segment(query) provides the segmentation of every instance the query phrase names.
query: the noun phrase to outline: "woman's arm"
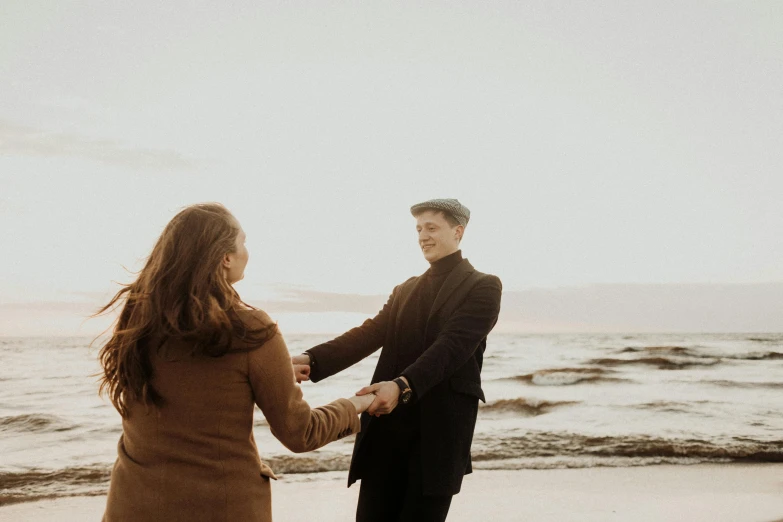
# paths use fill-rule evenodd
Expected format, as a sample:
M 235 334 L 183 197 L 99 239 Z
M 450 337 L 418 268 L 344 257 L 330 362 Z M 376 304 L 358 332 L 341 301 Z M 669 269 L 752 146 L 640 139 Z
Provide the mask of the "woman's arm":
M 248 374 L 255 401 L 264 414 L 274 436 L 293 452 L 299 453 L 315 450 L 335 440 L 360 431 L 360 423 L 357 414 L 363 412 L 369 405 L 374 397 L 352 397 L 348 399 L 339 399 L 324 406 L 312 409 L 304 399 L 300 386 L 296 384 L 288 350 L 281 334 L 277 333 L 261 347 L 248 353 Z M 272 321 L 263 311 L 253 311 L 254 319 L 268 324 Z

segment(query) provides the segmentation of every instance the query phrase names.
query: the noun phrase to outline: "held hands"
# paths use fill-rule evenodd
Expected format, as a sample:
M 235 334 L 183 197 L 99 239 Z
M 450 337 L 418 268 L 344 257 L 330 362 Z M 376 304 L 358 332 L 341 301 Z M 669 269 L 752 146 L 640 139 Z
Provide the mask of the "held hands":
M 374 397 L 370 394 L 375 394 L 373 402 L 367 410 L 368 414 L 378 417 L 383 414 L 389 414 L 395 409 L 398 403 L 401 392 L 400 388 L 393 381 L 383 381 L 361 389 L 355 394 L 358 396 L 365 396 Z
M 301 383 L 303 381 L 308 381 L 310 378 L 310 369 L 311 369 L 309 364 L 310 360 L 308 356 L 304 354 L 291 357 L 292 364 L 294 373 L 297 383 Z
M 398 404 L 401 391 L 395 382 L 389 381 L 383 381 L 361 389 L 352 397 L 348 399 L 354 406 L 359 414 L 366 412 L 377 417 L 381 415 L 391 413 Z M 311 371 L 310 358 L 306 353 L 290 357 L 296 382 L 309 381 Z M 408 380 L 402 377 L 406 384 Z
M 372 404 L 375 398 L 375 394 L 368 394 L 366 395 L 360 396 L 356 395 L 347 399 L 353 404 L 356 409 L 358 414 L 360 414 L 366 411 L 368 407 Z

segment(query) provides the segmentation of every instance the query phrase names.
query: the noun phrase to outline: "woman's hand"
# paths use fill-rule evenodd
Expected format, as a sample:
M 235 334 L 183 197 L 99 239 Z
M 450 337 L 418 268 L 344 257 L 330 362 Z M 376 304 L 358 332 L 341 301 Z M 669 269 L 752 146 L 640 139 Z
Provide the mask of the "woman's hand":
M 297 383 L 310 380 L 310 373 L 311 369 L 310 364 L 310 358 L 305 354 L 295 356 L 291 357 L 294 373 Z
M 359 396 L 353 396 L 347 399 L 354 405 L 356 409 L 358 414 L 365 412 L 375 399 L 375 395 L 370 393 L 370 394 Z
M 395 382 L 391 381 L 383 381 L 363 388 L 357 392 L 357 396 L 365 396 L 369 395 L 375 399 L 367 413 L 376 417 L 390 413 L 395 409 L 398 404 L 401 391 Z

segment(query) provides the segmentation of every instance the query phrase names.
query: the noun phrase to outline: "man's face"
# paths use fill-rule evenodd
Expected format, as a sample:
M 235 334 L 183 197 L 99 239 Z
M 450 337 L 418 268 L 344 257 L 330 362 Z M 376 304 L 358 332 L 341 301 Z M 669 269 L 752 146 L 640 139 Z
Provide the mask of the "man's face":
M 432 263 L 455 252 L 459 249 L 459 243 L 464 231 L 464 226 L 458 225 L 452 228 L 441 211 L 436 211 L 428 210 L 423 212 L 416 217 L 417 222 L 416 226 L 419 244 L 425 258 L 428 262 Z

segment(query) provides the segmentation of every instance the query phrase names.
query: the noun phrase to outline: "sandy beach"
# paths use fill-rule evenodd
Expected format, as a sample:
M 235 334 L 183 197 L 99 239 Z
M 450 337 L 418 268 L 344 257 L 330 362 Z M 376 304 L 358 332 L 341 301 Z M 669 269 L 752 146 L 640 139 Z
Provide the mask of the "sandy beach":
M 705 464 L 688 466 L 667 465 L 629 468 L 602 468 L 498 471 L 478 470 L 466 479 L 461 493 L 455 497 L 449 517 L 449 522 L 465 522 L 490 519 L 495 522 L 540 521 L 609 521 L 770 522 L 783 520 L 783 464 Z M 273 485 L 273 506 L 276 522 L 343 522 L 353 520 L 358 487 L 346 488 L 342 472 L 284 477 Z M 105 497 L 71 497 L 0 507 L 0 520 L 79 522 L 101 519 Z

